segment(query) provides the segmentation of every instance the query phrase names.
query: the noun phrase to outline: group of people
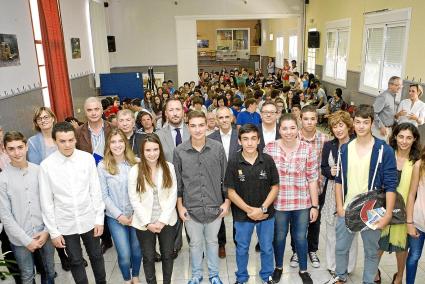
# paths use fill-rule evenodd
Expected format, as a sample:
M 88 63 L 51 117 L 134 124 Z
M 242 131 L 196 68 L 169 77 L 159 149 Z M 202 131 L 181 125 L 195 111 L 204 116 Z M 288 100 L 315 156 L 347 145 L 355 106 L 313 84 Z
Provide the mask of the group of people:
M 35 269 L 41 273 L 41 283 L 55 283 L 54 253 L 56 247 L 63 270 L 70 270 L 76 283 L 88 283 L 81 245 L 81 239 L 87 253 L 96 283 L 107 283 L 103 253 L 114 245 L 118 256 L 118 264 L 125 283 L 138 283 L 142 264 L 147 283 L 156 283 L 155 262 L 162 261 L 163 283 L 171 283 L 174 260 L 178 255 L 183 243 L 182 232 L 185 227 L 190 253 L 191 273 L 189 284 L 199 284 L 203 279 L 203 260 L 207 261 L 209 283 L 221 284 L 219 259 L 226 257 L 226 231 L 224 219 L 231 210 L 233 219 L 233 240 L 236 246 L 236 284 L 248 282 L 249 277 L 247 269 L 251 239 L 255 228 L 261 260 L 260 277 L 265 284 L 279 283 L 283 272 L 286 237 L 290 232 L 292 252 L 289 265 L 298 268 L 302 283 L 314 283 L 306 266 L 309 259 L 314 269 L 321 266 L 318 254 L 321 220 L 326 223 L 326 265 L 332 277 L 328 283 L 344 283 L 355 269 L 357 256 L 357 234 L 347 229 L 344 216 L 348 204 L 357 196 L 370 190 L 384 189 L 386 198 L 386 214 L 375 224 L 376 230 L 361 231 L 365 256 L 363 283 L 380 283 L 379 261 L 384 251 L 396 253 L 397 270 L 392 283 L 401 283 L 406 266 L 406 283 L 413 283 L 425 239 L 425 204 L 423 170 L 425 158 L 420 145 L 420 136 L 417 128 L 425 119 L 423 103 L 419 100 L 423 87 L 414 84 L 409 87 L 409 98 L 396 109 L 395 98 L 401 87 L 401 78 L 391 77 L 387 91 L 378 96 L 373 106 L 359 105 L 352 114 L 343 109 L 341 89 L 332 98 L 325 101 L 318 81 L 311 77 L 306 89 L 283 79 L 283 87 L 265 83 L 243 70 L 229 74 L 224 69 L 222 74 L 201 74 L 199 85 L 188 83 L 177 91 L 169 81 L 154 95 L 147 89 L 143 100 L 101 102 L 96 96 L 88 98 L 84 105 L 87 122 L 82 124 L 56 121 L 55 115 L 47 106 L 36 109 L 33 121 L 37 134 L 28 139 L 18 131 L 0 132 L 0 218 L 4 229 L 1 236 L 3 251 L 12 250 L 5 258 L 16 259 L 17 267 L 12 264 L 8 268 L 15 273 L 16 283 L 34 283 Z M 390 225 L 397 191 L 402 195 L 407 207 L 407 224 Z M 327 108 L 326 117 L 333 139 L 316 128 L 323 106 Z M 155 111 L 156 96 L 161 103 L 160 114 Z M 307 93 L 310 102 L 301 99 Z M 160 252 L 155 251 L 158 238 Z

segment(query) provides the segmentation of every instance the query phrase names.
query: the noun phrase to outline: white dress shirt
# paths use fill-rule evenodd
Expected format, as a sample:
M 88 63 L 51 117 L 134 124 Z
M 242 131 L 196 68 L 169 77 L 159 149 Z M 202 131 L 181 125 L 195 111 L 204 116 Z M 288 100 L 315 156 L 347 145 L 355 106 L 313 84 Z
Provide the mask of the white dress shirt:
M 230 129 L 230 131 L 226 134 L 220 130 L 220 133 L 222 144 L 224 148 L 225 153 L 227 161 L 228 161 L 229 156 L 230 144 L 232 133 L 232 129 Z
M 407 112 L 405 116 L 400 116 L 398 119 L 398 124 L 402 123 L 407 122 L 414 124 L 416 126 L 421 125 L 424 123 L 425 119 L 425 104 L 422 100 L 417 100 L 412 106 L 412 100 L 408 99 L 403 99 L 400 103 L 398 107 L 397 113 L 403 110 Z M 409 119 L 408 116 L 410 114 L 415 114 L 418 118 L 419 122 Z
M 264 143 L 266 143 L 263 145 L 267 145 L 268 143 L 276 140 L 276 124 L 275 126 L 271 131 L 267 131 L 263 124 L 263 126 L 262 127 Z
M 58 151 L 54 152 L 41 163 L 40 168 L 39 183 L 42 212 L 44 223 L 49 231 L 52 239 L 62 235 L 83 234 L 93 229 L 95 224 L 103 226 L 105 205 L 103 201 L 99 179 L 94 159 L 91 154 L 75 149 L 70 158 L 63 155 Z
M 184 141 L 183 136 L 183 128 L 184 122 L 182 121 L 183 122 L 179 125 L 181 126 L 175 127 L 170 124 L 169 125 L 171 132 L 172 138 L 175 146 L 176 141 L 177 131 L 174 129 L 179 128 L 182 139 L 182 143 Z M 165 126 L 166 125 L 162 126 L 165 127 Z

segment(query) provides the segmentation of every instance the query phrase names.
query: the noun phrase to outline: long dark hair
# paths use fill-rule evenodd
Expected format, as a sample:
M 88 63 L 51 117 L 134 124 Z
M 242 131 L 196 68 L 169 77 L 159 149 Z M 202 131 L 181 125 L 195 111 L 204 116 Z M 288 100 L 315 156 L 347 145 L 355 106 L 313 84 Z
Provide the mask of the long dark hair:
M 410 130 L 415 140 L 412 145 L 409 154 L 409 161 L 411 161 L 414 163 L 421 158 L 421 154 L 420 135 L 418 130 L 417 127 L 410 123 L 407 122 L 396 125 L 394 128 L 391 136 L 389 140 L 389 143 L 391 147 L 395 150 L 397 150 L 397 140 L 396 138 L 399 133 L 404 130 Z M 423 153 L 422 156 L 424 155 Z
M 156 134 L 151 133 L 146 135 L 140 147 L 140 158 L 141 160 L 138 166 L 138 174 L 136 191 L 143 194 L 146 190 L 145 181 L 151 186 L 156 186 L 152 179 L 152 174 L 151 169 L 146 160 L 144 153 L 145 146 L 147 142 L 150 142 L 158 144 L 160 153 L 158 158 L 157 167 L 161 167 L 163 171 L 163 180 L 162 185 L 156 185 L 157 186 L 161 186 L 165 189 L 169 189 L 172 185 L 172 181 L 171 172 L 164 155 L 163 148 L 159 139 Z

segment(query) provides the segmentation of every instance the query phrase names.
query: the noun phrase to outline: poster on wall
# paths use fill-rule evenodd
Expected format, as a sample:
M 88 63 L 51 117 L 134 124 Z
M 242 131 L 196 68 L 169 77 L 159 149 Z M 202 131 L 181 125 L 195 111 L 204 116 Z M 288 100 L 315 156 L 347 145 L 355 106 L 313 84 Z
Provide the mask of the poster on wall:
M 0 67 L 4 67 L 20 65 L 20 60 L 18 46 L 17 39 L 16 35 L 12 34 L 0 34 Z
M 81 58 L 80 38 L 71 38 L 71 45 L 72 57 L 73 59 L 77 59 Z
M 197 47 L 200 48 L 208 48 L 209 46 L 209 40 L 204 40 L 200 39 L 202 40 L 197 40 Z

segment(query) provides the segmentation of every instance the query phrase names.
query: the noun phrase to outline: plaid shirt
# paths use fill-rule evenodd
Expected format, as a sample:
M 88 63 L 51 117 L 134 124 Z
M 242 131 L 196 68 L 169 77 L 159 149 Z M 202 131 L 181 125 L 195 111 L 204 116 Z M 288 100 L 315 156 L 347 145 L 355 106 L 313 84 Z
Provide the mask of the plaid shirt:
M 263 151 L 270 155 L 275 162 L 279 173 L 279 192 L 274 204 L 275 209 L 281 211 L 286 211 L 306 209 L 311 207 L 311 201 L 309 187 L 309 183 L 318 180 L 318 173 L 319 163 L 316 152 L 313 149 L 309 144 L 303 141 L 299 141 L 298 149 L 288 155 L 281 149 L 279 140 L 268 143 Z
M 316 153 L 319 165 L 320 165 L 322 156 L 322 152 L 323 148 L 325 142 L 329 140 L 329 136 L 317 130 L 315 134 L 312 139 L 308 139 L 304 137 L 301 130 L 299 132 L 299 136 L 300 140 L 305 142 L 311 145 L 313 149 Z M 318 185 L 319 189 L 319 193 L 320 195 L 323 191 L 324 183 L 325 179 L 326 178 L 321 175 L 320 166 L 318 168 L 319 183 Z

